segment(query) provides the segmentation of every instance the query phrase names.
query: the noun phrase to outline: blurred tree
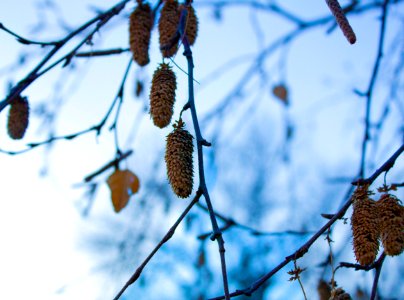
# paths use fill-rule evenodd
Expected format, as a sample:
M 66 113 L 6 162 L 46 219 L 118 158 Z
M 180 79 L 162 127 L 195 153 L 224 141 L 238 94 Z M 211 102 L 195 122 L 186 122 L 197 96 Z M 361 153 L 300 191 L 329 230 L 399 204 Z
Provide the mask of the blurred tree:
M 289 1 L 186 1 L 180 5 L 177 1 L 118 1 L 109 8 L 90 0 L 87 4 L 49 0 L 27 1 L 24 6 L 35 4 L 31 16 L 20 19 L 10 13 L 19 6 L 9 3 L 1 6 L 0 27 L 4 51 L 0 74 L 7 87 L 0 108 L 3 127 L 0 151 L 4 156 L 29 155 L 37 149 L 45 149 L 43 175 L 50 169 L 60 170 L 67 185 L 86 174 L 81 187 L 86 193 L 77 204 L 86 224 L 98 224 L 98 231 L 83 230 L 82 239 L 99 266 L 97 274 L 104 274 L 109 285 L 99 284 L 99 299 L 257 299 L 342 299 L 345 291 L 355 299 L 403 299 L 402 278 L 403 261 L 382 251 L 388 241 L 395 241 L 401 254 L 403 246 L 403 209 L 398 203 L 395 232 L 384 234 L 378 247 L 380 233 L 376 232 L 376 252 L 368 265 L 354 264 L 363 261 L 359 249 L 352 250 L 351 205 L 381 198 L 387 192 L 402 200 L 404 135 L 403 68 L 403 1 Z M 366 243 L 371 219 L 378 227 L 389 212 L 370 201 L 369 209 L 361 212 L 357 245 L 363 246 L 365 255 L 371 255 Z M 106 207 L 104 199 L 112 199 L 117 216 L 113 215 L 112 204 Z M 12 35 L 18 42 L 8 49 Z M 67 285 L 62 291 L 68 295 L 71 287 Z

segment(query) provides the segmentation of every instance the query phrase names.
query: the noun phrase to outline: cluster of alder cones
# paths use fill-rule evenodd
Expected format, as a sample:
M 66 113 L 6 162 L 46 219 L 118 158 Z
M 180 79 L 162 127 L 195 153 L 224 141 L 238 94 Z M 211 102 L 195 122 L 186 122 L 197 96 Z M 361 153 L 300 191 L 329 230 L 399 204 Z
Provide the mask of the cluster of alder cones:
M 181 118 L 173 125 L 174 129 L 167 137 L 165 158 L 168 177 L 173 190 L 178 197 L 186 198 L 191 194 L 193 186 L 193 137 L 184 127 L 184 123 Z M 174 73 L 168 64 L 162 63 L 153 75 L 150 97 L 150 111 L 154 124 L 161 129 L 167 126 L 171 123 L 173 112 L 173 108 L 175 100 L 176 78 Z
M 193 186 L 193 137 L 184 127 L 184 122 L 180 119 L 173 125 L 174 129 L 167 137 L 167 141 L 165 157 L 168 177 L 173 190 L 178 197 L 185 198 L 191 194 Z M 165 0 L 161 11 L 158 26 L 160 48 L 163 58 L 172 57 L 178 50 L 178 41 L 185 37 L 189 45 L 194 45 L 198 29 L 198 22 L 195 11 L 189 1 L 180 5 L 177 0 Z M 150 112 L 154 125 L 160 128 L 164 128 L 170 124 L 172 119 L 175 100 L 175 93 L 177 85 L 175 73 L 169 65 L 163 62 L 158 66 L 153 75 L 150 94 Z M 138 5 L 130 16 L 129 31 L 130 48 L 134 59 L 140 67 L 149 64 L 149 48 L 154 16 L 149 4 L 138 0 Z M 187 16 L 182 29 L 180 22 L 182 14 Z
M 177 0 L 165 0 L 162 8 L 158 24 L 160 50 L 164 58 L 168 58 L 173 56 L 178 50 L 178 43 L 181 39 L 186 37 L 187 41 L 190 45 L 194 44 L 197 36 L 198 26 L 198 20 L 194 9 L 188 0 L 185 4 L 179 4 Z M 149 49 L 151 34 L 153 28 L 154 20 L 153 12 L 149 4 L 138 0 L 138 4 L 130 16 L 129 27 L 129 37 L 130 49 L 133 55 L 133 59 L 141 66 L 147 65 L 150 61 L 149 54 Z M 180 28 L 180 22 L 181 16 L 186 14 L 186 18 L 184 24 L 184 28 Z
M 393 195 L 386 192 L 381 195 L 379 200 L 376 201 L 370 198 L 371 193 L 366 186 L 359 186 L 355 191 L 352 197 L 353 205 L 353 211 L 351 219 L 351 223 L 353 235 L 353 244 L 355 256 L 360 265 L 370 265 L 375 261 L 379 248 L 379 241 L 381 240 L 385 253 L 390 256 L 396 256 L 401 254 L 404 249 L 404 208 L 401 204 L 401 201 Z

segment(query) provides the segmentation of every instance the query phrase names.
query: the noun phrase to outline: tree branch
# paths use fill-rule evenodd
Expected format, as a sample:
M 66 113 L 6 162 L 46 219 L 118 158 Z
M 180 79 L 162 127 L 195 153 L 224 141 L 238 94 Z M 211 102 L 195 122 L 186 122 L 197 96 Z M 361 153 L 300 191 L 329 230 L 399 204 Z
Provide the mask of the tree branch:
M 0 113 L 12 100 L 12 99 L 19 95 L 31 84 L 42 75 L 66 59 L 67 64 L 76 51 L 87 42 L 89 38 L 110 20 L 110 19 L 119 14 L 130 0 L 123 0 L 105 12 L 88 21 L 72 32 L 55 44 L 53 48 L 39 63 L 30 73 L 15 86 L 11 89 L 9 94 L 6 99 L 0 102 Z M 44 65 L 65 45 L 75 36 L 97 22 L 96 28 L 88 35 L 71 51 L 49 67 L 40 72 Z
M 381 60 L 383 56 L 383 49 L 384 43 L 385 31 L 387 20 L 387 9 L 389 0 L 384 0 L 382 7 L 381 27 L 380 32 L 378 47 L 377 55 L 375 60 L 373 69 L 371 77 L 367 91 L 362 94 L 366 96 L 365 122 L 364 136 L 362 141 L 361 162 L 360 167 L 359 178 L 364 178 L 366 169 L 366 164 L 365 166 L 366 159 L 367 145 L 370 138 L 370 128 L 371 124 L 370 120 L 371 108 L 373 92 L 377 77 Z
M 118 300 L 126 290 L 129 286 L 136 282 L 140 276 L 144 268 L 149 262 L 152 258 L 167 241 L 169 241 L 174 234 L 176 229 L 189 212 L 193 206 L 197 203 L 202 195 L 202 191 L 198 190 L 194 198 L 186 208 L 177 220 L 165 235 L 157 245 L 147 257 L 140 265 L 133 274 L 127 282 L 118 293 L 113 300 Z
M 186 57 L 188 65 L 188 91 L 189 95 L 188 104 L 189 102 L 194 127 L 197 144 L 198 167 L 199 173 L 199 190 L 201 190 L 206 202 L 212 226 L 213 232 L 211 240 L 216 240 L 218 244 L 221 264 L 223 283 L 224 292 L 226 300 L 230 300 L 225 255 L 224 240 L 220 229 L 218 225 L 207 187 L 205 177 L 203 157 L 203 146 L 209 146 L 210 144 L 203 138 L 201 133 L 196 110 L 194 95 L 194 86 L 193 70 L 194 66 L 193 61 L 192 52 L 185 33 L 185 25 L 187 17 L 187 9 L 183 9 L 181 12 L 179 31 L 184 47 L 184 56 Z
M 234 297 L 242 295 L 250 296 L 269 279 L 289 263 L 302 257 L 307 253 L 310 248 L 318 238 L 336 222 L 339 218 L 343 217 L 346 212 L 352 203 L 352 199 L 349 199 L 333 217 L 317 232 L 303 245 L 297 250 L 290 255 L 285 258 L 285 259 L 269 272 L 260 278 L 248 287 L 242 290 L 237 290 L 229 295 L 230 297 Z M 395 161 L 404 150 L 404 144 L 382 165 L 384 166 L 390 163 L 394 164 Z M 381 173 L 375 172 L 372 176 L 366 179 L 370 185 Z M 225 299 L 223 295 L 215 298 L 208 299 L 211 300 L 218 300 Z

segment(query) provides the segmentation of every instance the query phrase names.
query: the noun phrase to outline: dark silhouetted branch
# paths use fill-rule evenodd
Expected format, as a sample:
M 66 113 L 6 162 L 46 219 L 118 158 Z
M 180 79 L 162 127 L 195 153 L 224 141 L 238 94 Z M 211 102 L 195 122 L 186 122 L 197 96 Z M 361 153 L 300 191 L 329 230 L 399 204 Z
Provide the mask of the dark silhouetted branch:
M 119 54 L 127 52 L 131 51 L 130 50 L 129 48 L 113 48 L 115 49 L 97 50 L 85 52 L 79 52 L 75 54 L 75 57 L 91 57 L 106 56 Z
M 114 300 L 118 300 L 126 290 L 129 286 L 136 282 L 145 267 L 153 257 L 166 242 L 169 241 L 174 234 L 176 229 L 189 212 L 193 206 L 197 203 L 202 195 L 202 191 L 198 190 L 194 198 L 193 199 L 180 216 L 174 224 L 165 235 L 157 245 L 147 257 L 140 265 L 115 297 Z
M 213 232 L 211 239 L 217 241 L 219 250 L 221 265 L 224 292 L 226 300 L 230 299 L 229 292 L 225 254 L 224 240 L 220 229 L 218 225 L 206 183 L 205 177 L 203 157 L 203 146 L 207 146 L 211 145 L 202 136 L 200 128 L 195 104 L 194 93 L 194 85 L 193 70 L 194 66 L 192 52 L 185 33 L 185 24 L 187 16 L 187 9 L 181 10 L 181 15 L 179 29 L 180 36 L 182 37 L 182 41 L 184 48 L 184 56 L 186 57 L 188 66 L 188 102 L 190 107 L 197 144 L 197 148 L 199 183 L 199 190 L 201 190 L 206 202 L 212 226 Z
M 84 178 L 84 182 L 89 182 L 93 180 L 94 178 L 103 173 L 111 168 L 116 166 L 119 162 L 125 159 L 130 156 L 133 152 L 133 150 L 130 150 L 126 152 L 121 154 L 120 156 L 103 166 L 98 170 L 89 175 Z
M 333 217 L 318 231 L 303 245 L 297 250 L 293 253 L 285 258 L 285 259 L 269 272 L 260 278 L 248 287 L 242 290 L 237 290 L 229 295 L 230 297 L 234 297 L 243 295 L 250 296 L 268 280 L 280 270 L 292 261 L 296 260 L 304 256 L 308 252 L 310 248 L 319 237 L 325 232 L 339 219 L 344 216 L 346 212 L 352 203 L 352 199 L 349 199 Z M 389 162 L 393 164 L 398 157 L 404 150 L 404 144 L 400 149 L 395 152 L 383 165 L 383 166 L 389 163 Z M 377 177 L 371 176 L 368 180 L 370 185 Z M 208 300 L 218 300 L 226 298 L 223 296 L 212 298 Z M 379 175 L 382 173 L 380 171 Z
M 0 24 L 0 30 L 2 30 L 8 33 L 16 38 L 18 42 L 22 43 L 20 44 L 31 45 L 52 46 L 56 46 L 61 42 L 59 41 L 45 42 L 35 41 L 28 39 L 25 38 L 17 34 L 6 27 L 1 23 Z
M 373 183 L 373 182 L 378 176 L 384 172 L 387 172 L 393 167 L 396 160 L 401 154 L 404 150 L 404 143 L 391 157 L 388 161 L 387 161 L 379 168 L 369 177 L 366 179 L 360 179 L 351 183 L 354 185 L 365 185 Z
M 121 12 L 130 0 L 123 0 L 105 12 L 88 21 L 59 41 L 55 44 L 52 49 L 38 64 L 31 72 L 15 86 L 11 89 L 9 94 L 6 99 L 0 102 L 0 112 L 8 105 L 13 98 L 19 95 L 31 84 L 42 75 L 60 63 L 65 61 L 65 65 L 67 65 L 79 48 L 89 41 L 95 32 L 96 32 L 110 20 Z M 74 37 L 96 23 L 96 27 L 71 51 L 42 71 L 41 70 L 60 49 L 65 45 Z

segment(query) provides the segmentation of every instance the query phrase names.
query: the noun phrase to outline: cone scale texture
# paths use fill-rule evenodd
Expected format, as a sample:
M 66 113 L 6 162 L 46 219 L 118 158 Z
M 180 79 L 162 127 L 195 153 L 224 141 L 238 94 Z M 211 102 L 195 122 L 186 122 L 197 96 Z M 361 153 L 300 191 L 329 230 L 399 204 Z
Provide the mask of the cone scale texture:
M 188 11 L 186 23 L 185 34 L 187 38 L 190 45 L 194 45 L 195 42 L 197 37 L 198 29 L 198 21 L 195 10 L 191 5 L 180 5 L 179 11 L 183 11 L 181 10 L 185 9 Z
M 173 108 L 175 100 L 176 81 L 176 77 L 170 66 L 168 64 L 162 63 L 157 69 L 154 73 L 152 81 L 150 96 L 150 112 L 154 123 L 158 128 L 163 128 L 170 124 L 173 113 Z
M 149 57 L 149 49 L 152 26 L 153 26 L 153 20 L 152 11 L 149 4 L 139 3 L 136 8 L 130 16 L 129 29 L 129 35 L 130 49 L 133 55 L 133 59 L 137 62 L 139 66 L 144 66 L 148 64 L 150 60 Z
M 175 37 L 178 29 L 180 16 L 178 9 L 178 1 L 174 0 L 166 0 L 162 9 L 160 17 L 158 26 L 159 34 L 159 41 L 160 47 L 163 57 L 168 58 L 173 56 L 177 52 L 178 48 L 178 43 L 172 43 Z
M 352 300 L 351 296 L 347 293 L 346 293 L 344 289 L 340 288 L 337 288 L 335 291 L 335 295 L 332 297 L 330 297 L 330 300 Z
M 174 130 L 167 137 L 167 143 L 165 156 L 168 178 L 174 193 L 181 198 L 187 198 L 192 193 L 193 183 L 193 137 L 187 130 L 183 129 L 184 124 L 180 118 L 177 125 L 174 125 Z
M 353 211 L 351 219 L 351 224 L 353 236 L 353 246 L 356 259 L 361 265 L 368 265 L 374 262 L 378 253 L 379 245 L 379 226 L 377 216 L 376 202 L 369 198 L 367 188 L 365 187 L 360 187 L 354 192 L 353 199 Z
M 380 223 L 380 230 L 381 240 L 386 254 L 392 256 L 400 255 L 404 249 L 404 207 L 400 205 L 399 201 L 395 196 L 388 194 L 383 194 L 380 199 L 377 203 L 379 223 Z

